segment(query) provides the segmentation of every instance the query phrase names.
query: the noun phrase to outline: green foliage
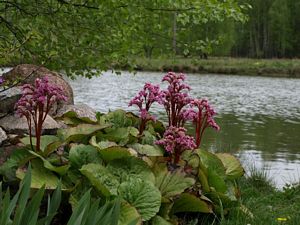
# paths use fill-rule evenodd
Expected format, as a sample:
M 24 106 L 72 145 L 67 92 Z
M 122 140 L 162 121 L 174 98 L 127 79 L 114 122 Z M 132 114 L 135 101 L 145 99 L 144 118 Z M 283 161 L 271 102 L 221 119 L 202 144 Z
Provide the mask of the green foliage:
M 98 224 L 94 221 L 99 221 L 103 224 L 113 223 L 120 225 L 137 225 L 147 221 L 148 224 L 175 224 L 181 213 L 199 213 L 224 215 L 231 209 L 238 206 L 238 188 L 235 183 L 243 174 L 243 169 L 236 158 L 228 154 L 219 153 L 215 154 L 202 150 L 188 151 L 182 156 L 182 160 L 175 166 L 169 163 L 168 159 L 162 149 L 153 143 L 160 137 L 160 132 L 163 128 L 159 122 L 147 124 L 145 132 L 140 135 L 137 129 L 139 121 L 133 114 L 119 110 L 105 114 L 99 115 L 97 122 L 88 122 L 71 124 L 69 128 L 63 129 L 58 132 L 58 137 L 52 136 L 42 136 L 43 144 L 42 151 L 38 154 L 25 147 L 21 150 L 16 150 L 12 157 L 1 167 L 2 175 L 11 174 L 7 178 L 13 179 L 14 170 L 18 179 L 26 180 L 24 168 L 29 161 L 31 162 L 31 188 L 45 188 L 54 190 L 61 179 L 61 189 L 70 192 L 69 202 L 72 206 L 73 213 L 68 224 Z M 74 115 L 65 114 L 64 120 L 69 116 L 74 119 Z M 92 222 L 90 215 L 98 215 Z M 104 202 L 108 202 L 104 207 L 100 207 Z M 23 143 L 30 145 L 24 138 Z M 92 203 L 92 199 L 101 199 Z M 110 218 L 117 218 L 114 222 Z
M 88 77 L 96 74 L 94 68 L 105 70 L 117 64 L 124 67 L 133 67 L 134 63 L 129 56 L 146 53 L 148 57 L 155 53 L 160 53 L 160 49 L 165 49 L 166 54 L 172 54 L 173 23 L 169 18 L 176 12 L 176 17 L 178 37 L 184 34 L 191 25 L 198 26 L 209 21 L 222 21 L 224 17 L 239 21 L 244 20 L 242 5 L 238 4 L 235 0 L 219 1 L 206 0 L 196 1 L 190 0 L 160 1 L 145 1 L 123 0 L 119 1 L 111 0 L 103 1 L 97 0 L 84 2 L 80 0 L 66 1 L 62 0 L 52 1 L 39 0 L 33 3 L 29 0 L 23 0 L 14 2 L 6 1 L 0 3 L 0 31 L 2 35 L 0 46 L 1 58 L 0 63 L 5 64 L 20 62 L 39 64 L 44 64 L 51 69 L 64 69 L 71 77 L 78 74 Z M 189 43 L 188 38 L 182 38 L 178 43 L 178 48 L 189 48 L 198 47 L 195 41 L 200 36 L 194 35 L 193 42 Z M 75 74 L 70 72 L 75 70 Z
M 32 197 L 30 196 L 31 178 L 31 169 L 29 165 L 28 171 L 25 176 L 23 180 L 21 181 L 20 186 L 17 192 L 11 200 L 9 188 L 4 194 L 2 188 L 2 183 L 0 186 L 0 224 L 5 225 L 16 224 L 14 225 L 31 224 L 33 225 L 38 224 L 49 225 L 51 222 L 57 211 L 61 201 L 61 189 L 60 185 L 58 185 L 52 196 L 53 197 L 48 197 L 48 204 L 46 215 L 42 218 L 39 217 L 40 206 L 42 201 L 45 190 L 45 186 L 42 186 Z

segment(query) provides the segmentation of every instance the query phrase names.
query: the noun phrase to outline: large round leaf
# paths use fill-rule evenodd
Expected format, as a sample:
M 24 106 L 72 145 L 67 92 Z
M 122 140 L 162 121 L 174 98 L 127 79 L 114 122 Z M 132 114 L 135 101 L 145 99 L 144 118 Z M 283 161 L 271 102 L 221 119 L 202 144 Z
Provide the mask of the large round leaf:
M 155 177 L 147 163 L 140 159 L 136 157 L 126 157 L 128 158 L 117 159 L 112 161 L 108 163 L 107 169 L 113 174 L 117 177 L 119 178 L 121 184 L 123 181 L 127 181 L 130 178 L 134 177 L 143 179 L 153 183 L 155 182 Z
M 60 139 L 56 136 L 52 135 L 45 135 L 41 136 L 41 147 L 40 145 L 41 151 L 43 151 L 44 152 L 48 145 L 52 143 L 60 141 L 58 140 Z M 28 136 L 26 137 L 25 137 L 20 140 L 23 144 L 28 145 L 30 145 L 30 137 Z M 34 147 L 36 144 L 36 138 L 34 137 L 32 137 L 32 143 Z
M 120 183 L 119 182 L 118 178 L 113 175 L 108 169 L 103 166 L 99 164 L 95 164 L 91 163 L 91 164 L 84 165 L 80 170 L 81 173 L 86 176 L 93 186 L 105 196 L 117 195 L 117 189 Z
M 107 121 L 108 121 L 114 125 L 114 127 L 126 127 L 134 125 L 134 121 L 132 117 L 132 115 L 126 113 L 126 111 L 119 109 L 118 110 L 112 111 L 103 116 L 106 120 Z
M 137 155 L 138 154 L 134 151 L 131 151 L 130 149 L 120 146 L 114 142 L 108 141 L 102 141 L 97 143 L 97 140 L 95 136 L 94 136 L 89 140 L 90 144 L 97 148 L 99 152 L 102 159 L 107 162 L 112 160 L 121 158 L 126 157 Z
M 180 194 L 186 189 L 192 186 L 195 182 L 196 181 L 192 178 L 188 177 L 187 178 L 185 173 L 184 172 L 180 170 L 176 170 L 171 172 L 167 170 L 166 166 L 160 165 L 162 166 L 156 166 L 155 170 L 154 171 L 156 179 L 155 184 L 155 186 L 159 189 L 161 193 L 164 198 L 168 199 L 175 196 Z
M 214 188 L 217 192 L 225 193 L 227 190 L 227 186 L 225 181 L 223 177 L 222 177 L 213 170 L 208 170 L 208 175 L 207 177 L 209 186 Z
M 90 145 L 85 145 L 81 144 L 79 145 L 72 145 L 72 146 L 69 152 L 69 160 L 72 166 L 79 169 L 80 168 L 85 164 L 92 163 L 97 163 L 101 164 L 102 161 L 97 149 L 94 147 Z
M 74 141 L 79 142 L 83 140 L 84 140 L 85 142 L 89 135 L 91 135 L 96 132 L 104 129 L 110 126 L 111 125 L 104 124 L 106 125 L 101 125 L 83 124 L 77 125 L 79 126 L 63 129 L 59 130 L 58 133 L 61 139 L 67 142 Z
M 108 148 L 100 150 L 99 152 L 101 156 L 102 159 L 107 162 L 117 159 L 120 159 L 126 157 L 132 156 L 132 152 L 127 148 L 119 146 L 113 146 Z
M 196 197 L 196 196 L 186 193 L 184 193 L 175 201 L 172 209 L 172 213 L 187 212 L 194 212 L 207 213 L 211 213 L 213 212 L 211 206 L 206 202 L 201 199 Z
M 53 165 L 50 161 L 49 162 L 47 157 L 47 159 L 42 156 L 39 154 L 35 152 L 31 151 L 29 151 L 32 155 L 37 157 L 41 159 L 43 162 L 45 168 L 49 170 L 57 173 L 62 176 L 62 175 L 66 174 L 70 166 L 69 164 L 58 166 Z
M 97 137 L 102 139 L 100 140 L 107 140 L 118 143 L 119 145 L 123 145 L 123 146 L 129 143 L 136 142 L 139 132 L 136 128 L 132 127 L 111 127 L 113 128 L 109 128 L 105 129 L 105 134 L 103 134 L 100 136 Z
M 235 179 L 239 178 L 244 175 L 244 170 L 239 160 L 234 156 L 230 154 L 226 153 L 217 153 L 216 155 L 222 162 L 226 170 L 226 172 L 227 178 L 231 179 Z
M 42 161 L 40 159 L 36 158 L 36 159 L 31 160 L 31 167 L 32 165 L 31 172 L 31 188 L 34 188 L 39 189 L 43 187 L 44 184 L 46 189 L 56 189 L 57 186 L 59 182 L 59 178 L 50 171 L 45 168 Z M 25 171 L 21 169 L 17 169 L 16 175 L 19 179 L 23 179 L 25 175 Z
M 164 155 L 164 151 L 158 146 L 154 145 L 142 144 L 137 143 L 128 146 L 130 147 L 137 151 L 139 154 L 149 156 L 162 156 Z
M 145 180 L 140 179 L 136 178 L 132 178 L 132 179 L 122 183 L 119 188 L 118 192 L 123 198 L 125 200 L 137 209 L 137 210 L 142 217 L 143 221 L 146 221 L 154 217 L 159 210 L 161 203 L 161 195 L 159 190 L 151 183 Z
M 200 158 L 201 162 L 208 170 L 213 170 L 220 176 L 225 177 L 225 168 L 222 162 L 216 155 L 212 153 L 201 149 L 197 149 L 196 151 Z

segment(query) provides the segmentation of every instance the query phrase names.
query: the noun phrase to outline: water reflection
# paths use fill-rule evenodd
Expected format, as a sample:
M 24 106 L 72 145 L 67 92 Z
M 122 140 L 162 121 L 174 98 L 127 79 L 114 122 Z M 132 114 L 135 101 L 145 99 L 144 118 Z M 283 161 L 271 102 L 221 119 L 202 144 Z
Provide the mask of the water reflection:
M 192 87 L 191 95 L 195 97 L 206 97 L 217 109 L 218 113 L 217 121 L 221 127 L 219 134 L 211 130 L 206 133 L 202 147 L 214 151 L 227 151 L 238 155 L 246 166 L 254 166 L 261 169 L 267 169 L 279 187 L 296 179 L 300 180 L 300 79 L 273 78 L 259 77 L 235 76 L 205 75 L 197 75 L 193 74 L 187 76 L 187 81 Z M 141 88 L 145 82 L 160 83 L 162 73 L 139 73 L 134 76 L 125 72 L 120 76 L 107 73 L 100 77 L 87 80 L 81 78 L 75 81 L 71 81 L 75 94 L 75 102 L 85 103 L 102 112 L 119 108 L 133 111 L 136 109 L 127 107 L 128 102 Z M 162 119 L 165 119 L 162 108 L 155 104 L 151 111 Z

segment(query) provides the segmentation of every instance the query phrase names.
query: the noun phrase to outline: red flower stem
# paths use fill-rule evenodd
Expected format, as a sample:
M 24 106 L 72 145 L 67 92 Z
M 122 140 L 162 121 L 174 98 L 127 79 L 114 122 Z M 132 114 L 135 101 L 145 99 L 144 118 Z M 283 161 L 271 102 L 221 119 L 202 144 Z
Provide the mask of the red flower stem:
M 38 116 L 37 126 L 36 135 L 36 151 L 39 152 L 40 150 L 40 142 L 43 122 L 43 105 L 41 104 L 39 104 L 38 107 L 39 108 L 38 113 L 39 111 Z

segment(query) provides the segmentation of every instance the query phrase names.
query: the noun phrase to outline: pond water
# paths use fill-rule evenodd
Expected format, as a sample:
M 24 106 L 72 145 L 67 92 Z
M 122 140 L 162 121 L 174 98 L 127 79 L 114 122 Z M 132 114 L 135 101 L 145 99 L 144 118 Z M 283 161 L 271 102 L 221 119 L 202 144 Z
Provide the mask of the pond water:
M 235 76 L 188 74 L 186 81 L 192 87 L 191 96 L 201 98 L 207 98 L 218 112 L 216 120 L 221 127 L 220 132 L 209 131 L 205 135 L 202 147 L 209 150 L 230 152 L 239 157 L 248 172 L 255 168 L 265 171 L 273 180 L 279 188 L 288 183 L 300 181 L 300 79 Z M 161 83 L 162 73 L 140 72 L 134 75 L 123 71 L 121 76 L 114 75 L 108 72 L 89 80 L 82 77 L 70 82 L 74 90 L 75 102 L 87 104 L 99 111 L 104 112 L 121 108 L 136 112 L 136 107 L 127 108 L 129 102 L 143 86 L 145 82 L 160 84 L 164 87 Z M 161 119 L 165 119 L 162 106 L 154 105 L 151 111 Z

